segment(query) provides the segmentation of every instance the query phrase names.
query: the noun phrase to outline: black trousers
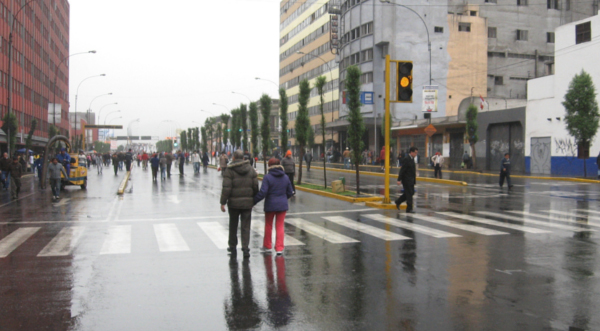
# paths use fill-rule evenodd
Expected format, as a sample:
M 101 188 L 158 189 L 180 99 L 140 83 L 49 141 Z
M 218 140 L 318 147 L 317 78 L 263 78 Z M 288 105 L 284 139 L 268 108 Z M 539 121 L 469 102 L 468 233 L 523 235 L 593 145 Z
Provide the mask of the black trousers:
M 396 201 L 397 204 L 400 204 L 406 201 L 407 205 L 407 211 L 411 211 L 413 208 L 414 185 L 404 185 L 403 183 L 404 192 Z
M 151 167 L 152 175 L 152 179 L 155 180 L 157 179 L 158 167 L 151 166 L 153 167 Z
M 238 225 L 241 217 L 241 231 L 242 249 L 246 250 L 249 249 L 250 232 L 251 224 L 251 209 L 235 209 L 229 208 L 229 239 L 228 244 L 230 248 L 235 249 L 238 243 L 237 234 Z
M 307 166 L 307 171 L 310 171 L 311 161 L 308 161 L 306 162 Z
M 442 174 L 442 169 L 440 165 L 435 165 L 434 168 L 434 176 L 435 178 L 440 178 L 441 180 Z M 438 176 L 439 173 L 439 177 Z
M 285 174 L 287 175 L 292 185 L 293 190 L 295 193 L 295 188 L 294 179 L 295 173 L 289 173 Z
M 131 163 L 132 165 L 131 161 L 125 161 L 126 171 L 129 171 L 127 172 L 131 171 Z
M 184 174 L 184 161 L 180 161 L 179 166 L 179 172 L 182 177 Z
M 170 177 L 171 175 L 171 168 L 172 164 L 168 163 L 167 164 L 167 177 Z
M 116 176 L 118 172 L 118 164 L 115 164 L 113 165 L 115 174 Z
M 506 179 L 506 181 L 509 187 L 512 186 L 511 182 L 510 173 L 508 173 L 503 171 L 502 170 L 500 174 L 499 183 L 500 187 L 502 187 L 504 183 L 505 177 Z

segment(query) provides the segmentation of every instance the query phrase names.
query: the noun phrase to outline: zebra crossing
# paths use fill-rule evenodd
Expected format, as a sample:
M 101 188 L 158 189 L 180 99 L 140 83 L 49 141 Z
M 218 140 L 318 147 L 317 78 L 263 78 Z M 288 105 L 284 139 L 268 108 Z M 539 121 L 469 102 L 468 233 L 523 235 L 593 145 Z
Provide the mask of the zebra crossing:
M 323 213 L 310 220 L 299 217 L 292 216 L 286 220 L 287 226 L 299 230 L 301 236 L 315 237 L 331 244 L 355 244 L 370 238 L 386 242 L 395 241 L 413 240 L 412 235 L 398 233 L 399 229 L 407 230 L 414 234 L 435 239 L 450 239 L 476 235 L 487 236 L 503 236 L 521 232 L 535 235 L 552 233 L 556 231 L 579 232 L 598 232 L 593 227 L 600 227 L 600 223 L 581 221 L 582 214 L 551 210 L 539 211 L 547 214 L 516 210 L 503 212 L 475 211 L 470 214 L 463 214 L 451 211 L 404 215 L 399 218 L 378 213 L 360 212 L 357 219 Z M 189 244 L 191 240 L 207 242 L 212 247 L 222 251 L 228 247 L 228 232 L 226 221 L 215 221 L 203 220 L 196 223 L 192 229 L 185 224 L 167 223 L 155 223 L 151 225 L 136 224 L 136 226 L 151 226 L 158 253 L 188 252 L 195 250 Z M 81 239 L 87 231 L 91 232 L 86 225 L 79 224 L 64 227 L 46 243 L 36 256 L 41 258 L 70 256 L 81 243 Z M 132 225 L 122 224 L 110 224 L 100 246 L 94 251 L 99 255 L 121 255 L 132 254 L 132 240 L 135 229 Z M 0 258 L 6 258 L 41 232 L 42 227 L 20 227 L 0 240 Z M 298 230 L 291 235 L 289 231 L 285 236 L 286 246 L 302 246 L 307 245 L 302 238 L 297 238 Z M 262 237 L 265 224 L 263 220 L 253 218 L 251 230 Z M 600 216 L 589 216 L 590 219 L 600 219 Z M 588 214 L 595 215 L 591 210 Z M 385 228 L 379 227 L 382 223 Z

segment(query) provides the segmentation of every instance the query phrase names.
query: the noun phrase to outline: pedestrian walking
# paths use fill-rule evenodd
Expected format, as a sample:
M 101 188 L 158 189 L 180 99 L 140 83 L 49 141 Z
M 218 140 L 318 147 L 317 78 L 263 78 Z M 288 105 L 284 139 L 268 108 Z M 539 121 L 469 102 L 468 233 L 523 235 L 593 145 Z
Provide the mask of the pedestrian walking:
M 222 212 L 226 212 L 226 204 L 229 212 L 229 232 L 228 251 L 232 256 L 236 256 L 237 238 L 237 229 L 241 219 L 241 229 L 242 249 L 244 258 L 250 257 L 249 248 L 252 206 L 254 206 L 254 198 L 258 191 L 258 183 L 257 174 L 247 160 L 243 160 L 243 154 L 241 150 L 234 151 L 232 162 L 228 165 L 223 174 L 222 194 L 220 200 L 221 208 Z
M 179 151 L 178 150 L 178 155 L 179 169 L 180 177 L 183 177 L 184 175 L 184 167 L 186 160 L 185 154 L 183 152 Z
M 465 151 L 463 155 L 462 160 L 463 165 L 462 168 L 469 169 L 471 168 L 470 163 L 471 159 L 467 151 Z
M 58 158 L 54 157 L 51 162 L 48 166 L 48 175 L 51 188 L 53 196 L 53 200 L 56 200 L 60 198 L 61 180 L 61 173 L 64 174 L 66 180 L 68 181 L 69 177 L 65 169 L 62 164 L 58 163 Z
M 203 167 L 206 172 L 206 168 L 207 169 L 209 162 L 210 164 L 210 159 L 207 152 L 204 152 L 202 158 Z
M 244 153 L 244 160 L 248 160 L 249 161 L 251 166 L 253 167 L 254 165 L 254 161 L 250 153 L 246 150 Z
M 380 164 L 381 168 L 381 170 L 384 170 L 385 164 L 385 160 L 386 156 L 385 151 L 385 146 L 382 146 L 382 148 L 380 152 L 379 159 Z
M 273 221 L 275 217 L 276 238 L 275 249 L 277 255 L 282 255 L 284 250 L 284 222 L 287 211 L 289 208 L 287 200 L 293 196 L 293 189 L 291 183 L 285 173 L 284 168 L 280 165 L 280 161 L 275 158 L 271 158 L 268 162 L 268 174 L 264 176 L 260 191 L 254 196 L 254 205 L 264 199 L 265 224 L 263 245 L 262 250 L 265 253 L 270 253 L 272 248 L 272 237 Z
M 142 164 L 143 170 L 147 170 L 149 158 L 148 154 L 144 151 L 141 157 L 142 159 Z
M 200 156 L 198 152 L 199 151 L 194 151 L 191 156 L 191 160 L 193 165 L 194 170 L 194 174 L 199 174 L 200 172 Z
M 418 153 L 418 149 L 414 146 L 409 149 L 409 155 L 404 159 L 402 163 L 403 165 L 400 170 L 397 181 L 398 185 L 402 185 L 404 192 L 399 198 L 395 200 L 396 208 L 400 210 L 400 204 L 406 201 L 407 205 L 406 212 L 409 213 L 414 213 L 413 207 L 413 203 L 414 187 L 416 183 L 416 168 L 415 159 Z
M 597 158 L 597 162 L 596 163 L 598 167 L 598 179 L 600 179 L 600 153 L 599 153 Z
M 0 160 L 0 179 L 3 185 L 3 190 L 8 190 L 8 189 L 10 185 L 10 169 L 11 161 L 8 157 L 8 154 L 5 152 Z
M 307 168 L 307 172 L 310 172 L 310 168 L 311 164 L 313 158 L 312 153 L 306 153 L 304 156 L 304 161 L 306 162 Z
M 167 162 L 167 168 L 166 170 L 167 174 L 167 178 L 170 178 L 171 176 L 171 170 L 173 159 L 173 155 L 172 157 L 171 153 L 165 152 L 166 155 L 165 155 Z
M 119 166 L 119 157 L 117 153 L 114 153 L 112 157 L 112 162 L 114 170 L 115 176 L 118 174 Z
M 10 190 L 12 199 L 17 200 L 20 192 L 21 186 L 21 179 L 24 169 L 22 165 L 19 160 L 18 156 L 13 157 L 13 161 L 10 165 L 9 169 L 10 175 Z
M 132 149 L 129 149 L 127 153 L 125 153 L 124 160 L 126 168 L 126 171 L 129 172 L 131 171 L 131 167 L 133 160 L 133 156 Z
M 439 151 L 431 158 L 432 163 L 434 167 L 434 177 L 437 178 L 442 178 L 442 167 L 444 163 L 444 158 Z
M 156 153 L 154 153 L 152 158 L 150 160 L 152 175 L 152 180 L 155 181 L 157 180 L 157 176 L 160 163 L 160 159 L 158 157 Z
M 164 180 L 166 180 L 166 170 L 167 162 L 166 157 L 164 152 L 162 153 L 160 153 L 159 161 L 159 165 L 161 174 L 161 181 Z
M 344 165 L 345 170 L 346 169 L 350 169 L 351 160 L 350 157 L 351 154 L 349 149 L 347 146 L 346 149 L 343 153 Z
M 219 158 L 219 168 L 221 172 L 222 176 L 224 176 L 229 160 L 225 152 L 222 152 Z
M 290 181 L 292 186 L 293 192 L 295 195 L 295 186 L 294 182 L 295 170 L 295 163 L 292 157 L 292 153 L 291 150 L 288 150 L 284 158 L 281 162 L 282 167 L 283 166 L 284 170 Z
M 504 182 L 505 178 L 507 183 L 507 184 L 509 188 L 512 188 L 513 186 L 511 182 L 510 173 L 511 167 L 510 156 L 507 152 L 501 162 L 500 172 L 499 185 L 502 189 Z

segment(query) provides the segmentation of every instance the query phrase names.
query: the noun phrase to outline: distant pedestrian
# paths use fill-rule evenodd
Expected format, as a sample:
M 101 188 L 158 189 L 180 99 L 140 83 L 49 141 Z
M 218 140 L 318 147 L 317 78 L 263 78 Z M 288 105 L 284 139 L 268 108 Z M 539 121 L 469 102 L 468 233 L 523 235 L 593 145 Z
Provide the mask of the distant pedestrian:
M 112 155 L 112 164 L 114 169 L 115 177 L 118 173 L 119 167 L 119 157 L 117 153 L 116 153 Z
M 185 153 L 184 153 L 180 151 L 179 150 L 178 155 L 179 169 L 180 177 L 183 177 L 184 175 L 184 167 L 186 160 Z
M 195 174 L 199 174 L 200 170 L 200 156 L 198 152 L 199 151 L 194 151 L 191 156 L 191 161 L 193 165 L 194 173 Z
M 55 200 L 60 198 L 61 180 L 61 175 L 62 173 L 68 182 L 69 178 L 66 172 L 65 168 L 59 163 L 56 157 L 52 159 L 52 162 L 48 166 L 48 175 L 54 201 Z
M 164 152 L 160 154 L 159 163 L 161 175 L 161 180 L 166 180 L 166 172 L 167 160 Z
M 444 163 L 444 158 L 439 151 L 431 158 L 432 163 L 434 167 L 434 177 L 437 178 L 441 179 L 442 177 L 442 167 Z
M 279 160 L 275 158 L 271 158 L 268 162 L 268 174 L 264 176 L 261 188 L 254 198 L 254 205 L 264 199 L 265 225 L 263 245 L 262 249 L 264 253 L 269 253 L 272 248 L 272 239 L 273 219 L 276 218 L 275 226 L 276 232 L 276 237 L 275 250 L 277 255 L 282 255 L 284 250 L 284 222 L 288 206 L 288 199 L 293 196 L 293 188 L 281 165 Z
M 10 185 L 10 169 L 11 161 L 8 157 L 8 155 L 5 151 L 0 159 L 0 179 L 3 185 L 3 190 L 8 190 L 8 189 Z
M 509 188 L 512 188 L 513 186 L 511 183 L 510 173 L 511 167 L 510 156 L 507 152 L 501 162 L 500 172 L 499 185 L 502 189 L 504 182 L 505 177 L 506 181 Z
M 398 185 L 402 185 L 404 192 L 399 198 L 395 200 L 396 208 L 400 210 L 400 204 L 406 201 L 407 205 L 406 212 L 409 213 L 414 213 L 413 207 L 413 203 L 414 187 L 416 183 L 416 168 L 415 159 L 418 153 L 418 149 L 414 146 L 409 149 L 409 155 L 404 159 L 402 163 L 403 165 L 400 169 L 397 181 Z
M 348 147 L 345 148 L 347 149 L 343 152 L 344 166 L 345 169 L 350 169 L 351 162 L 350 155 L 351 155 L 350 151 Z
M 202 160 L 203 166 L 205 170 L 207 169 L 209 162 L 210 164 L 210 159 L 207 152 L 204 152 L 202 156 Z
M 13 157 L 13 161 L 10 165 L 9 171 L 11 179 L 10 182 L 10 187 L 11 195 L 12 199 L 17 200 L 20 192 L 21 186 L 21 179 L 24 169 L 17 156 Z
M 306 162 L 307 168 L 307 172 L 310 172 L 310 168 L 311 164 L 313 158 L 312 153 L 306 153 L 304 156 L 304 161 Z
M 219 158 L 219 168 L 221 172 L 222 176 L 224 176 L 225 172 L 225 171 L 227 168 L 229 160 L 225 152 L 222 152 Z
M 379 158 L 378 158 L 380 163 L 381 169 L 382 170 L 384 170 L 385 164 L 386 153 L 385 152 L 385 146 L 382 146 L 382 148 L 380 152 Z
M 142 164 L 143 170 L 147 170 L 149 157 L 145 150 L 141 156 L 142 162 Z
M 598 167 L 598 179 L 600 179 L 600 152 L 597 158 L 597 162 L 596 163 Z
M 469 152 L 465 151 L 462 158 L 463 164 L 463 168 L 468 169 L 472 168 L 471 167 L 470 162 L 471 164 L 471 158 L 468 153 Z
M 226 212 L 226 204 L 229 211 L 229 232 L 228 251 L 232 256 L 236 256 L 237 236 L 237 229 L 241 217 L 241 229 L 242 249 L 244 258 L 250 257 L 249 248 L 251 221 L 251 214 L 254 203 L 254 198 L 258 191 L 258 183 L 257 174 L 247 160 L 243 160 L 243 154 L 241 150 L 236 150 L 234 154 L 232 162 L 228 165 L 224 172 L 223 177 L 222 192 L 220 202 L 222 212 Z
M 293 192 L 295 195 L 295 186 L 294 182 L 295 170 L 295 163 L 292 157 L 292 153 L 291 150 L 288 150 L 284 158 L 281 162 L 281 164 L 292 185 Z
M 158 170 L 160 165 L 160 160 L 157 155 L 155 152 L 150 160 L 152 175 L 152 180 L 154 181 L 158 180 L 157 179 Z
M 165 155 L 167 162 L 167 166 L 166 170 L 167 174 L 167 178 L 170 178 L 171 176 L 171 169 L 173 161 L 173 156 L 170 154 L 172 153 L 165 152 L 166 155 Z
M 133 156 L 132 149 L 129 149 L 127 153 L 125 153 L 124 160 L 126 168 L 126 171 L 129 172 L 131 171 L 131 167 L 133 160 Z

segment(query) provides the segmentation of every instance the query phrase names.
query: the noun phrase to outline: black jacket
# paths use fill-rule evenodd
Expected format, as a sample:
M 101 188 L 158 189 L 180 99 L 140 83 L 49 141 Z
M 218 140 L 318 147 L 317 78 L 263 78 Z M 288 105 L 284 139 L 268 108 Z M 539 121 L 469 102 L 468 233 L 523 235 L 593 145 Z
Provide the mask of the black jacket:
M 416 166 L 413 158 L 409 154 L 402 162 L 402 166 L 399 172 L 398 178 L 397 180 L 401 182 L 403 186 L 415 185 L 416 181 Z
M 12 163 L 12 160 L 0 156 L 0 171 L 9 171 L 10 164 Z
M 503 172 L 507 174 L 511 174 L 510 173 L 511 164 L 510 159 L 503 158 L 501 164 L 500 172 L 502 173 Z M 503 170 L 506 169 L 506 171 Z
M 254 197 L 258 192 L 258 183 L 257 174 L 247 160 L 235 160 L 229 164 L 223 173 L 223 184 L 220 202 L 221 205 L 228 205 L 228 208 L 245 210 L 252 209 L 254 205 Z

